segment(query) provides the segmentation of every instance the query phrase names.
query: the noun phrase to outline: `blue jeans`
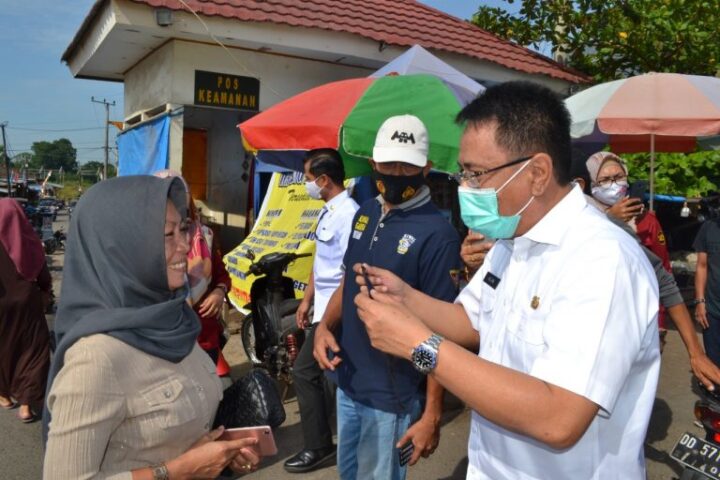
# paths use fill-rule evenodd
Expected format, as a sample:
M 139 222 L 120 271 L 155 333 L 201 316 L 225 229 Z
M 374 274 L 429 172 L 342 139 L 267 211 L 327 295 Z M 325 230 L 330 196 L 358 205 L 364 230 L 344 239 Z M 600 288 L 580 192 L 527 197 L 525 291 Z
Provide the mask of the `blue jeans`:
M 420 402 L 418 398 L 414 403 L 411 414 L 396 414 L 378 410 L 354 401 L 338 387 L 337 392 L 337 413 L 338 431 L 337 464 L 340 480 L 405 480 L 407 467 L 399 465 L 399 452 L 395 445 L 405 433 L 413 421 L 420 416 Z

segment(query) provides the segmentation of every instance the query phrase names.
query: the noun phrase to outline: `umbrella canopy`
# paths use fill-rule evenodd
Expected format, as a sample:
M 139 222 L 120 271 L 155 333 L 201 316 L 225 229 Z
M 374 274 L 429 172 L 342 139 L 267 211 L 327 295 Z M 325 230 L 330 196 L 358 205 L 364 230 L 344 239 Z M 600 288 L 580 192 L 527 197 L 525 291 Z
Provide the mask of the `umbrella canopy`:
M 421 119 L 427 128 L 430 142 L 428 156 L 438 171 L 456 172 L 460 137 L 463 129 L 453 121 L 462 106 L 453 92 L 440 78 L 430 75 L 400 75 L 377 78 L 363 78 L 333 82 L 304 92 L 274 106 L 239 125 L 245 144 L 252 150 L 259 151 L 261 160 L 276 164 L 291 163 L 285 166 L 302 171 L 301 155 L 296 153 L 318 148 L 333 148 L 339 151 L 344 160 L 347 177 L 369 174 L 370 168 L 366 159 L 371 158 L 376 134 L 383 121 L 394 115 L 411 114 Z M 289 151 L 290 155 L 281 154 Z
M 607 145 L 616 153 L 651 152 L 650 199 L 651 209 L 653 205 L 654 175 L 654 152 L 688 152 L 696 150 L 698 138 L 713 136 L 720 134 L 720 78 L 703 76 L 666 73 L 650 73 L 594 86 L 566 99 L 566 104 L 572 116 L 571 134 L 580 144 L 585 143 L 600 149 Z
M 655 135 L 655 151 L 684 152 L 695 150 L 697 137 L 713 136 L 720 132 L 720 78 L 703 76 L 666 73 L 650 73 L 594 86 L 568 98 L 566 104 L 572 116 L 571 137 L 599 144 L 609 144 L 615 152 L 625 153 L 648 151 L 650 143 L 650 135 Z
M 393 75 L 428 74 L 441 78 L 453 91 L 463 105 L 471 102 L 485 88 L 473 79 L 436 57 L 419 45 L 415 45 L 369 76 L 376 78 Z

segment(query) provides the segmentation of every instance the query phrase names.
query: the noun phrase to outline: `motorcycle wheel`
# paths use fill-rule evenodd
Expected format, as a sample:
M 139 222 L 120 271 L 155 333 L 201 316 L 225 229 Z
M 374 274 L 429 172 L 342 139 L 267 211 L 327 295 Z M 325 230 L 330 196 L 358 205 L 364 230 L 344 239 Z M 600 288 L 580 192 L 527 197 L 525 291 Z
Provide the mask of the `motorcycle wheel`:
M 241 339 L 244 351 L 248 359 L 253 366 L 258 366 L 263 364 L 262 360 L 258 358 L 255 347 L 255 337 L 253 325 L 253 318 L 252 314 L 248 314 L 244 319 L 241 326 Z M 285 317 L 289 315 L 293 315 L 297 309 L 300 301 L 296 299 L 285 299 L 280 306 L 280 314 L 281 318 Z
M 246 356 L 253 366 L 257 366 L 262 364 L 261 360 L 257 356 L 255 348 L 255 338 L 252 314 L 248 314 L 243 320 L 241 327 L 241 339 L 244 351 Z

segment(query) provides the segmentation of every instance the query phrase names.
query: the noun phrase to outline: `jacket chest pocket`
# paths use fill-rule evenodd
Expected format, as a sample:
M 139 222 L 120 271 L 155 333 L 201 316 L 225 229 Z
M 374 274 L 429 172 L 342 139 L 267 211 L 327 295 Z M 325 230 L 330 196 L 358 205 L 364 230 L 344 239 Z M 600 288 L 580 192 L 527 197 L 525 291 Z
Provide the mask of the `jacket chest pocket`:
M 172 377 L 141 392 L 141 394 L 148 409 L 148 414 L 153 416 L 165 428 L 170 428 L 184 424 L 196 418 L 197 413 L 190 397 L 185 387 L 179 379 Z

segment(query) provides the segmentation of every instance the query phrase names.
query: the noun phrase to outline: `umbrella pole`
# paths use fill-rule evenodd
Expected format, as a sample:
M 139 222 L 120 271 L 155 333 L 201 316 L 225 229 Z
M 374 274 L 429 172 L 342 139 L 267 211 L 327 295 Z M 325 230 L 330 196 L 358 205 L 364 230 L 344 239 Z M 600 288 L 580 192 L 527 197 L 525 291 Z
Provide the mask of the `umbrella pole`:
M 650 190 L 649 211 L 654 211 L 654 179 L 655 167 L 654 163 L 655 159 L 655 141 L 654 134 L 650 133 L 650 156 L 651 154 L 650 163 L 650 176 L 649 180 Z

